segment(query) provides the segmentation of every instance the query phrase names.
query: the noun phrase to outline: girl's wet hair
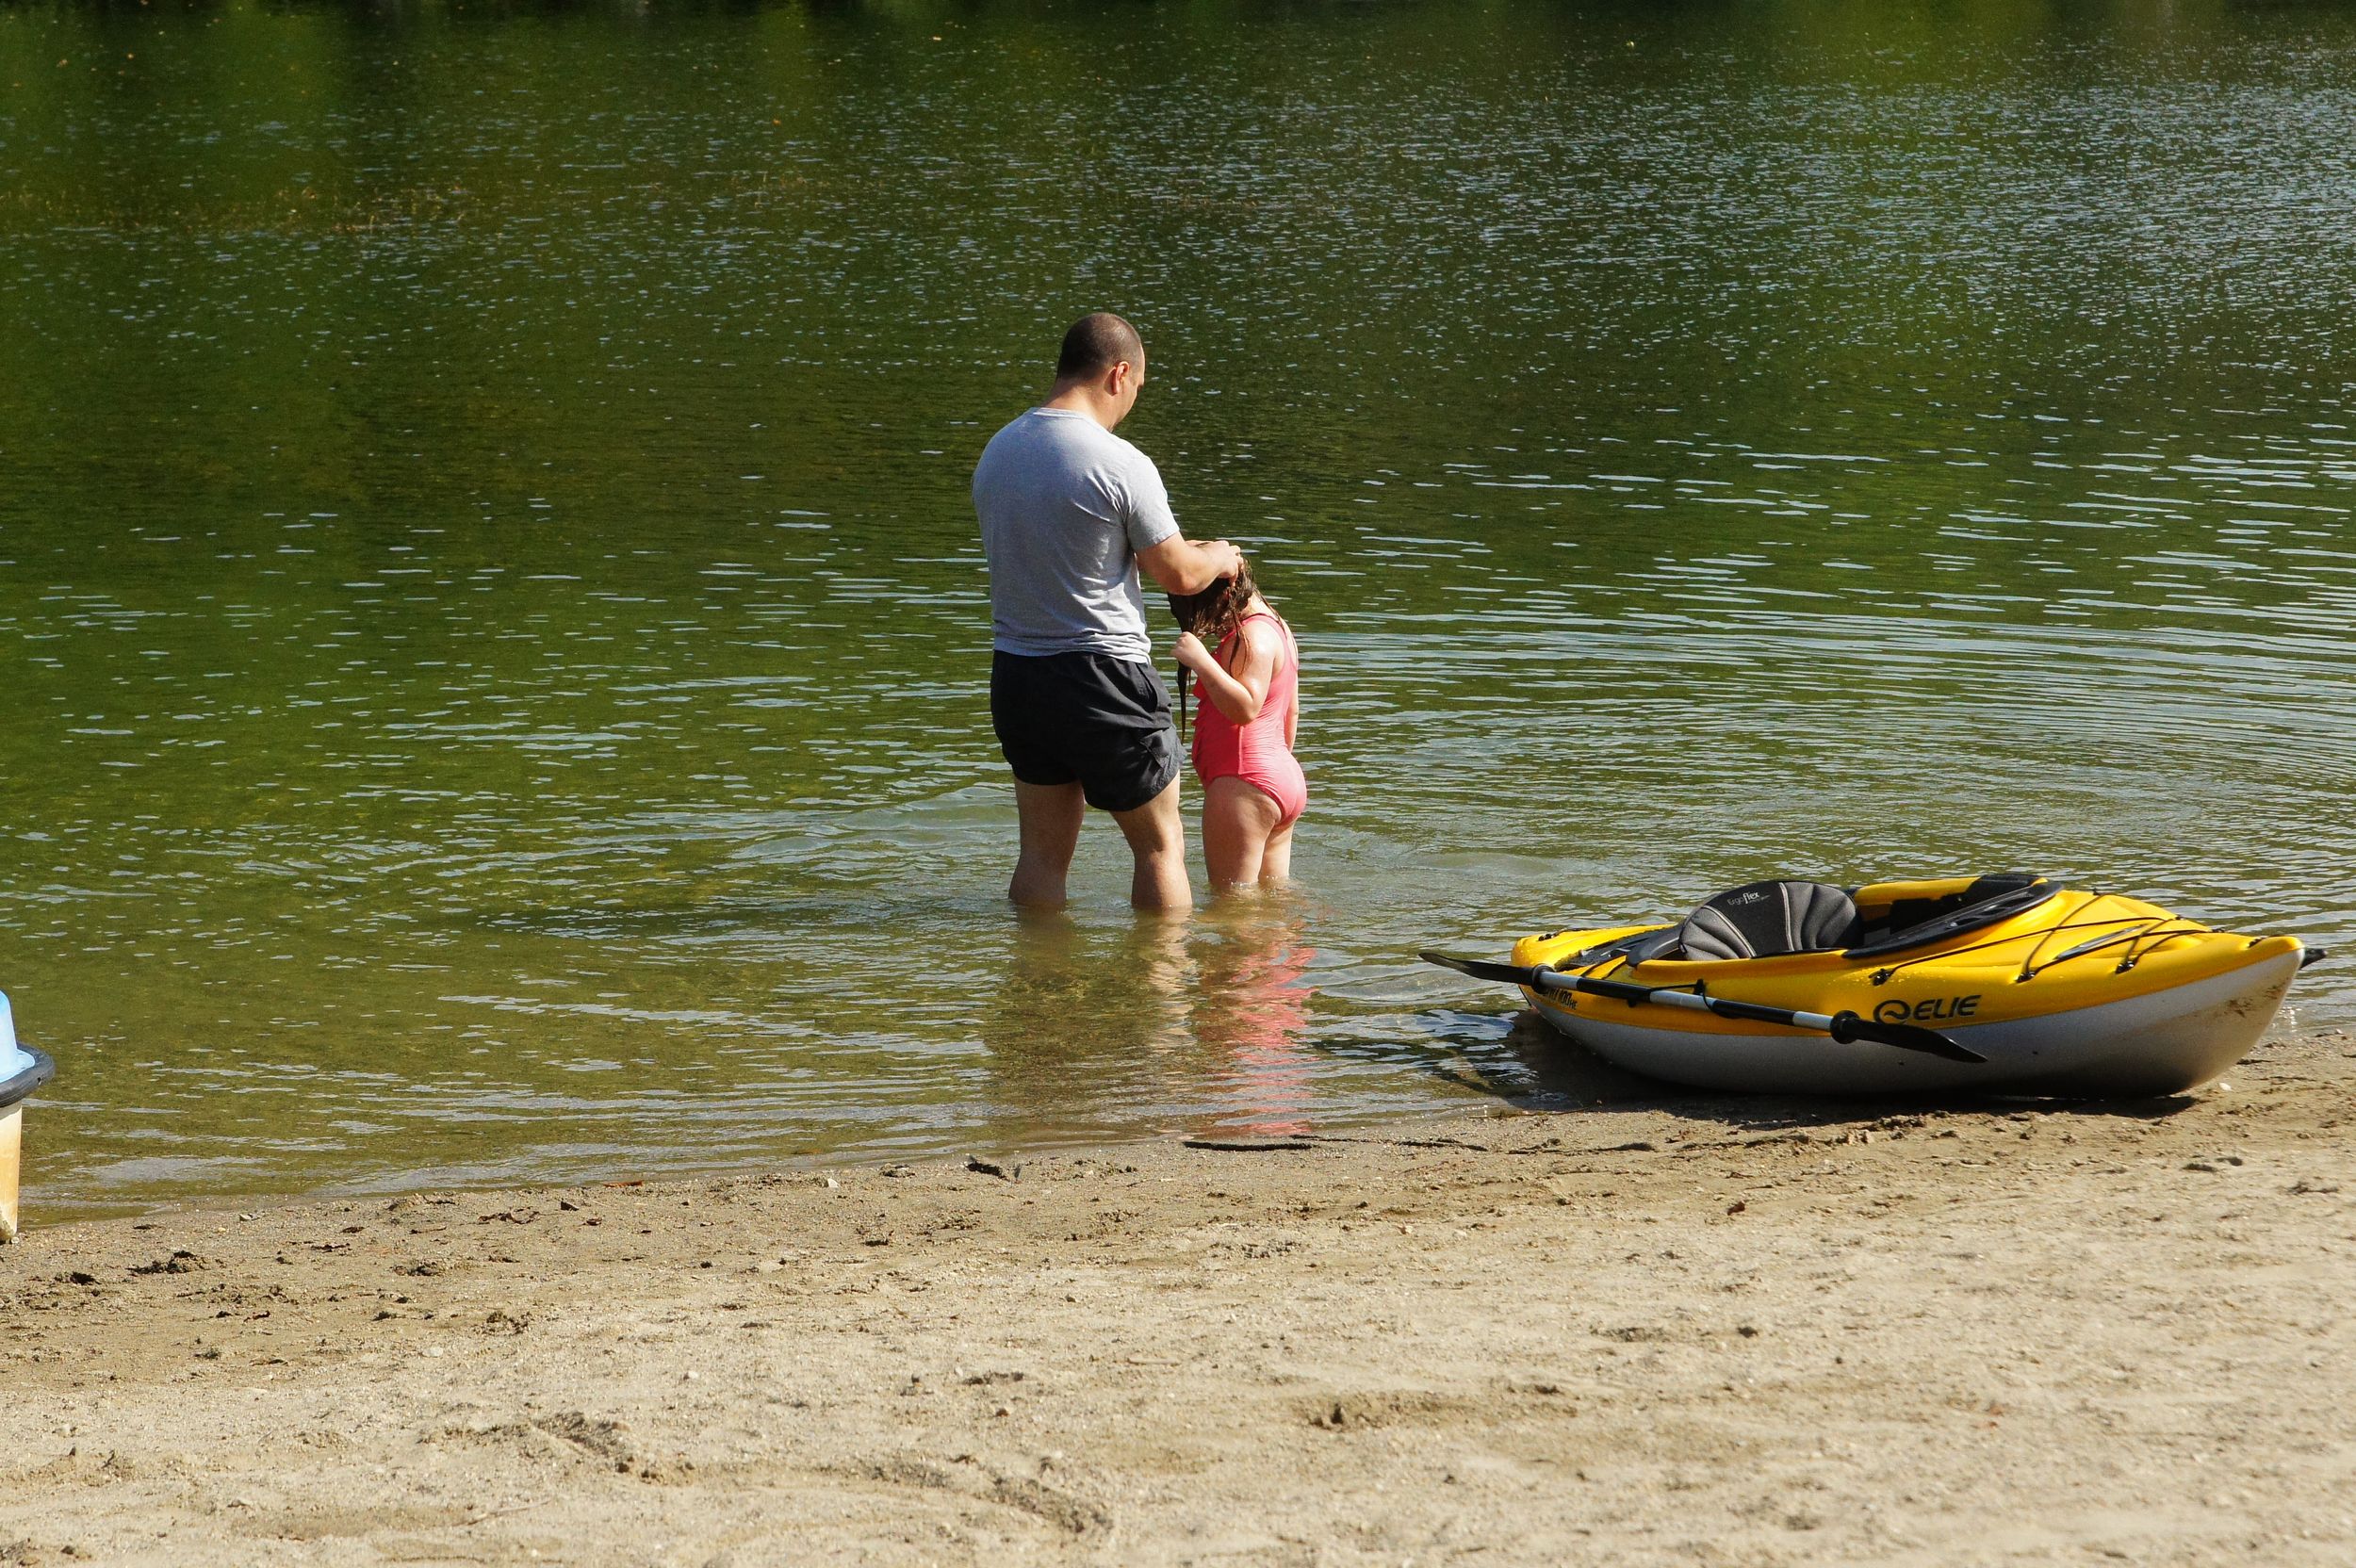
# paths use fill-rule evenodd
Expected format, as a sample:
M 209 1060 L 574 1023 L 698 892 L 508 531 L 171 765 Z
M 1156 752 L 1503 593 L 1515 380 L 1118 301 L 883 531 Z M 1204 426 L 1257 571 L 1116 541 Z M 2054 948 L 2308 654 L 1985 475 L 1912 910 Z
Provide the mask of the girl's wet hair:
M 1218 579 L 1196 594 L 1168 596 L 1170 610 L 1181 629 L 1193 634 L 1215 653 L 1244 618 L 1248 606 L 1258 590 L 1247 564 L 1232 576 Z M 1181 665 L 1177 673 L 1178 715 L 1181 737 L 1187 733 L 1187 693 L 1191 673 Z
M 1246 565 L 1234 576 L 1219 578 L 1197 594 L 1168 596 L 1171 612 L 1182 629 L 1192 633 L 1207 645 L 1216 648 L 1240 622 L 1258 587 Z

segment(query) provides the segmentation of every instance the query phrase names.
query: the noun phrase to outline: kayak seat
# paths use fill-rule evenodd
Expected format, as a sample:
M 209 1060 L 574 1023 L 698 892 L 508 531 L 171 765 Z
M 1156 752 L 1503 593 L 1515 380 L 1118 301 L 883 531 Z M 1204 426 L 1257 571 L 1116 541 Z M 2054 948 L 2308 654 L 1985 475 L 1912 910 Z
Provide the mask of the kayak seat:
M 1730 890 L 1708 899 L 1673 929 L 1684 958 L 1698 961 L 1742 959 L 1841 949 L 1856 939 L 1859 913 L 1849 892 L 1836 886 L 1805 880 L 1765 880 Z
M 1850 957 L 1878 956 L 1943 940 L 1997 923 L 2041 905 L 2061 892 L 2058 883 L 2026 872 L 1982 874 L 1960 892 L 1934 899 L 1900 900 L 1857 931 L 1847 953 Z

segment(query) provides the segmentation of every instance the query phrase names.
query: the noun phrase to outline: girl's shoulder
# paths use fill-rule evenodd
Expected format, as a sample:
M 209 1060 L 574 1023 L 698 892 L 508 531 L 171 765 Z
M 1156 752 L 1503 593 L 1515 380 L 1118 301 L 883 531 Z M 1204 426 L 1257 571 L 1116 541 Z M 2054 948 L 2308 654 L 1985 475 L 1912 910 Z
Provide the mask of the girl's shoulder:
M 1251 612 L 1249 623 L 1256 625 L 1266 632 L 1289 642 L 1294 640 L 1294 634 L 1288 620 L 1263 600 L 1258 608 Z
M 1234 655 L 1238 658 L 1248 651 L 1271 660 L 1281 659 L 1291 640 L 1288 627 L 1273 611 L 1254 611 L 1237 625 L 1234 633 Z
M 1283 621 L 1271 611 L 1253 611 L 1237 623 L 1235 633 L 1239 639 L 1253 645 L 1274 646 L 1284 639 Z

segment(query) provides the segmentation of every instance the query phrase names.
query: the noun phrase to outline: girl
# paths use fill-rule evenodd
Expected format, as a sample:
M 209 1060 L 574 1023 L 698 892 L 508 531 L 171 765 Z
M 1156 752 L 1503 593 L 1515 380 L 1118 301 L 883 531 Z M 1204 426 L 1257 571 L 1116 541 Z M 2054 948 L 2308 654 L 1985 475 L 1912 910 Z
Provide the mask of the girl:
M 1204 700 L 1195 725 L 1191 757 L 1204 793 L 1203 834 L 1208 874 L 1216 890 L 1278 884 L 1287 880 L 1294 825 L 1306 804 L 1305 777 L 1292 751 L 1298 721 L 1298 648 L 1290 629 L 1261 596 L 1246 565 L 1233 577 L 1219 579 L 1199 594 L 1170 596 L 1171 610 L 1183 629 L 1176 645 L 1183 716 L 1186 671 L 1198 678 Z

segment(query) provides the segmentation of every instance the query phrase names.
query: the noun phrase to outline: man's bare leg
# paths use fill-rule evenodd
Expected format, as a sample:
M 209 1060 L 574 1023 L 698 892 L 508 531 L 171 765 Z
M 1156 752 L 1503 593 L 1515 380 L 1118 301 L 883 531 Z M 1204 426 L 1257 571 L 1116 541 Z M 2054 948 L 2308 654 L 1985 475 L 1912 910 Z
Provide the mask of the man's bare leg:
M 1193 901 L 1186 870 L 1178 782 L 1175 778 L 1162 792 L 1140 808 L 1113 814 L 1127 840 L 1135 858 L 1132 905 L 1142 911 L 1181 912 L 1191 908 Z
M 1059 909 L 1067 903 L 1067 880 L 1086 809 L 1082 788 L 1077 782 L 1061 785 L 1035 785 L 1015 781 L 1020 834 L 1019 860 L 1007 889 L 1010 900 L 1021 906 Z

